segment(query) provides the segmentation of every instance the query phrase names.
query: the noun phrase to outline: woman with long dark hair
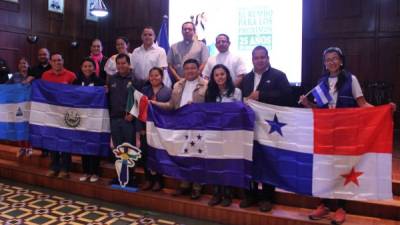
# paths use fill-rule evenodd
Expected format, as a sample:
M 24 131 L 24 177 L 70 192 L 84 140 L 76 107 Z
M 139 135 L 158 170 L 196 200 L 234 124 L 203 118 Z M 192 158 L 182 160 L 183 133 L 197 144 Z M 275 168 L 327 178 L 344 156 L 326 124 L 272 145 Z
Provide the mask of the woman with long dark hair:
M 360 85 L 356 77 L 348 71 L 346 70 L 345 63 L 345 58 L 341 50 L 337 47 L 328 47 L 323 53 L 323 62 L 324 66 L 323 71 L 323 76 L 318 83 L 324 85 L 328 88 L 329 92 L 332 97 L 332 100 L 320 108 L 336 108 L 359 107 L 374 107 L 368 103 L 363 95 Z M 327 206 L 332 202 L 328 199 L 321 199 L 321 202 L 317 208 L 308 216 L 312 220 L 319 220 L 329 215 L 330 211 Z M 345 222 L 346 213 L 344 209 L 345 205 L 345 201 L 337 198 L 337 206 L 338 206 L 331 224 L 341 224 Z M 302 95 L 299 101 L 306 107 L 311 108 L 315 108 L 318 106 L 314 103 L 309 101 L 306 96 Z
M 206 93 L 206 102 L 227 102 L 242 101 L 242 95 L 240 89 L 235 88 L 233 81 L 228 68 L 222 64 L 218 64 L 213 67 L 211 73 L 210 80 L 208 83 L 208 87 Z
M 162 189 L 163 185 L 162 175 L 154 171 L 149 170 L 147 167 L 147 151 L 148 146 L 147 144 L 145 128 L 145 124 L 141 123 L 141 127 L 140 132 L 137 132 L 136 137 L 136 143 L 137 147 L 141 148 L 142 152 L 142 163 L 144 168 L 145 174 L 145 183 L 141 186 L 141 190 L 147 190 L 158 191 Z M 168 87 L 163 84 L 163 75 L 164 77 L 163 69 L 159 67 L 152 67 L 149 72 L 149 81 L 146 86 L 143 87 L 143 94 L 147 96 L 151 100 L 159 102 L 168 102 L 170 99 L 172 90 Z
M 104 81 L 97 76 L 95 72 L 96 70 L 96 65 L 95 61 L 91 58 L 87 56 L 81 63 L 80 71 L 76 74 L 77 79 L 73 83 L 74 85 L 85 86 L 104 86 Z M 85 181 L 89 180 L 91 182 L 96 182 L 99 178 L 99 166 L 100 160 L 99 156 L 91 155 L 82 155 L 82 163 L 84 174 L 78 179 L 81 181 Z
M 240 89 L 235 88 L 233 81 L 228 68 L 222 64 L 218 64 L 213 67 L 210 75 L 210 79 L 208 83 L 208 86 L 205 97 L 205 102 L 211 102 L 218 103 L 229 102 L 242 101 L 242 95 Z M 212 206 L 220 204 L 225 207 L 231 205 L 232 201 L 232 188 L 227 186 L 218 185 L 214 187 L 213 196 L 208 203 L 209 206 Z

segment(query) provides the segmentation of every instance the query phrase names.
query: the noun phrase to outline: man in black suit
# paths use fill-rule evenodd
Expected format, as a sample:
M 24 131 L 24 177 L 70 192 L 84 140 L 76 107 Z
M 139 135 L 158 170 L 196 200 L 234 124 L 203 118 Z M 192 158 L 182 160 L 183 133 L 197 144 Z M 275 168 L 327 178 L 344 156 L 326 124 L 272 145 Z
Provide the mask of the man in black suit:
M 3 84 L 7 82 L 9 78 L 8 76 L 9 72 L 9 71 L 6 61 L 0 58 L 0 84 Z
M 242 93 L 244 98 L 246 98 L 270 104 L 282 106 L 291 106 L 293 100 L 290 85 L 285 74 L 281 71 L 271 67 L 269 60 L 268 52 L 266 48 L 262 46 L 258 46 L 253 49 L 252 54 L 253 70 L 245 76 L 241 84 Z M 265 212 L 272 210 L 272 203 L 275 190 L 274 186 L 264 183 L 262 185 L 262 190 L 258 190 L 258 182 L 252 182 L 249 190 L 246 190 L 244 199 L 240 203 L 240 207 L 245 208 L 259 202 L 260 211 Z

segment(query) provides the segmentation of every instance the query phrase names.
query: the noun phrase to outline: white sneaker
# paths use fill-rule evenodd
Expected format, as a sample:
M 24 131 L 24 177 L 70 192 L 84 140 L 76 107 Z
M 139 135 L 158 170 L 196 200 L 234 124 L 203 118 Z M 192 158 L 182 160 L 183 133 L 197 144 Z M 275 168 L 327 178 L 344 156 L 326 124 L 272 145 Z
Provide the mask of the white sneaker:
M 79 181 L 84 182 L 82 181 L 86 181 L 89 177 L 89 175 L 85 174 L 79 178 Z
M 98 181 L 99 177 L 96 175 L 92 175 L 90 178 L 90 182 L 94 182 Z
M 27 148 L 26 151 L 26 156 L 30 157 L 31 156 L 33 152 L 32 148 Z

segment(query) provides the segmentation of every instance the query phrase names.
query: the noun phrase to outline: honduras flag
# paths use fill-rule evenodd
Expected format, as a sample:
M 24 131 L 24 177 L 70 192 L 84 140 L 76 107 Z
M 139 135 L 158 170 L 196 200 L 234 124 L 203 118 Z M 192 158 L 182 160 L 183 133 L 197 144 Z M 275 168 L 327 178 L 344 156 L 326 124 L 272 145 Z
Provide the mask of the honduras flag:
M 323 109 L 307 109 L 284 107 L 269 105 L 249 100 L 249 104 L 256 114 L 253 161 L 254 165 L 253 175 L 255 180 L 271 184 L 280 188 L 301 194 L 311 195 L 325 198 L 356 199 L 364 200 L 371 199 L 392 199 L 392 153 L 393 125 L 390 105 L 370 108 L 336 109 L 329 110 Z
M 248 187 L 251 179 L 254 118 L 254 112 L 247 106 L 242 103 L 203 103 L 187 105 L 175 111 L 167 112 L 155 107 L 149 106 L 147 126 L 148 156 L 148 167 L 153 170 L 172 177 L 193 182 L 241 187 Z
M 15 84 L 2 84 L 0 87 L 0 140 L 20 141 L 24 140 L 28 140 L 28 130 L 29 108 L 29 104 L 31 91 L 31 87 L 29 85 Z
M 321 107 L 332 101 L 333 99 L 329 91 L 328 87 L 321 82 L 321 83 L 316 86 L 312 91 L 312 93 L 315 99 L 318 106 Z
M 108 155 L 110 139 L 110 128 L 108 107 L 104 87 L 87 87 L 68 85 L 38 80 L 32 83 L 32 91 L 30 121 L 30 136 L 31 142 L 34 147 L 57 151 L 88 155 L 100 155 L 104 156 Z

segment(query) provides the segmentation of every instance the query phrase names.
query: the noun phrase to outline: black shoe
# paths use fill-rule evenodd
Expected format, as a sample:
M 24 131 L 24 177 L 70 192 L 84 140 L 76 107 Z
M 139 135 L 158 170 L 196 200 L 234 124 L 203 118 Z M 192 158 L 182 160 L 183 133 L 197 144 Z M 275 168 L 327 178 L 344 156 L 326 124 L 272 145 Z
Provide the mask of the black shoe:
M 120 185 L 118 178 L 113 178 L 109 183 L 109 185 Z
M 139 188 L 144 191 L 146 190 L 150 190 L 151 189 L 153 185 L 152 182 L 148 181 L 147 181 Z
M 221 206 L 226 207 L 230 206 L 232 202 L 232 199 L 229 197 L 224 197 L 221 203 Z
M 272 203 L 269 201 L 261 201 L 259 204 L 259 210 L 262 212 L 268 212 L 272 210 Z
M 157 192 L 161 190 L 162 189 L 162 185 L 160 184 L 161 183 L 156 181 L 153 186 L 152 189 L 153 192 Z
M 215 195 L 209 200 L 208 205 L 210 206 L 214 206 L 220 204 L 222 200 L 220 196 L 219 195 Z
M 240 202 L 239 207 L 242 208 L 246 208 L 251 206 L 255 204 L 257 202 L 252 198 L 250 197 L 246 197 Z
M 42 150 L 41 153 L 40 157 L 47 157 L 49 154 L 50 153 L 46 150 Z
M 175 190 L 172 194 L 174 196 L 188 195 L 190 192 L 190 188 L 179 188 Z
M 196 200 L 200 198 L 201 196 L 201 191 L 199 190 L 192 190 L 191 197 L 192 200 Z

